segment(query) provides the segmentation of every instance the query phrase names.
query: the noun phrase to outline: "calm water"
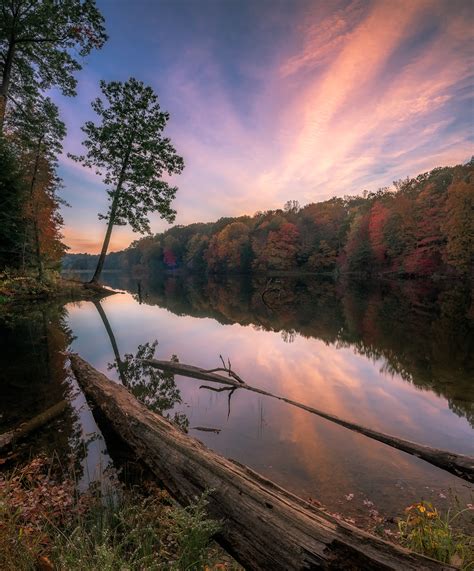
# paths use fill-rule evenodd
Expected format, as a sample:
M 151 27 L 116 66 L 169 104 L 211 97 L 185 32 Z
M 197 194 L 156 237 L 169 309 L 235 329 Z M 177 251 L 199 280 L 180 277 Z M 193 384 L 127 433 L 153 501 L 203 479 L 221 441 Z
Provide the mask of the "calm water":
M 105 299 L 99 308 L 92 303 L 67 304 L 63 309 L 53 305 L 28 307 L 27 318 L 7 316 L 2 326 L 1 409 L 3 429 L 35 414 L 66 395 L 74 403 L 64 419 L 37 437 L 34 446 L 49 452 L 56 448 L 82 450 L 85 483 L 111 461 L 85 400 L 71 380 L 63 351 L 69 346 L 109 377 L 126 382 L 141 400 L 172 418 L 211 448 L 249 466 L 301 496 L 316 498 L 331 510 L 362 518 L 369 514 L 368 500 L 383 514 L 394 515 L 414 500 L 431 499 L 440 507 L 451 490 L 468 502 L 474 491 L 465 482 L 415 458 L 281 402 L 241 390 L 230 396 L 200 387 L 201 381 L 155 373 L 151 377 L 143 374 L 133 357 L 154 353 L 158 359 L 169 359 L 175 354 L 181 362 L 208 368 L 219 366 L 219 355 L 230 358 L 234 370 L 249 383 L 363 425 L 429 445 L 474 456 L 474 342 L 472 292 L 463 286 L 437 287 L 426 284 L 344 284 L 310 279 L 282 278 L 273 282 L 263 302 L 261 294 L 267 281 L 234 279 L 205 282 L 177 277 L 141 281 L 110 273 L 104 280 L 125 292 Z M 220 433 L 199 431 L 194 427 L 216 428 Z

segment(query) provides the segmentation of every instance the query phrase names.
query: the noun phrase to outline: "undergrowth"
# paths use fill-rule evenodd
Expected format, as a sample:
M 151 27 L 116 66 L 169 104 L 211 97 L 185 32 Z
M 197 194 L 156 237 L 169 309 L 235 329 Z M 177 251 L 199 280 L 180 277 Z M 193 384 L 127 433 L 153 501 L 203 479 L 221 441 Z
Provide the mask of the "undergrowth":
M 474 569 L 474 538 L 460 530 L 460 519 L 473 513 L 473 506 L 470 504 L 462 510 L 459 505 L 442 513 L 429 502 L 423 501 L 409 506 L 406 510 L 406 515 L 404 519 L 399 520 L 400 539 L 403 545 L 416 552 L 430 557 L 444 563 L 450 564 L 467 571 Z
M 41 281 L 38 277 L 37 272 L 31 271 L 21 272 L 17 270 L 5 270 L 0 273 L 0 296 L 5 302 L 11 299 L 19 298 L 40 297 L 46 297 L 58 289 L 59 273 L 51 270 L 46 270 Z
M 150 570 L 169 570 L 238 569 L 236 565 L 212 544 L 212 537 L 219 531 L 219 524 L 206 516 L 206 493 L 187 508 L 179 507 L 163 490 L 151 489 L 145 494 L 114 485 L 113 491 L 104 492 L 102 485 L 81 495 L 77 494 L 73 479 L 54 477 L 48 461 L 43 458 L 36 458 L 26 466 L 0 479 L 0 570 L 28 571 L 34 569 L 75 571 Z

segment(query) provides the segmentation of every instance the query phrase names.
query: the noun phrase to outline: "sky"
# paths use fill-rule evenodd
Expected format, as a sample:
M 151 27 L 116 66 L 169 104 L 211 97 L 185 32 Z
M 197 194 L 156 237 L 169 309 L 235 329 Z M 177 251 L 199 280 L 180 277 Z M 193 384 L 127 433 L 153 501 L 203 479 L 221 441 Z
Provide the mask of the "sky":
M 80 125 L 94 117 L 89 102 L 99 95 L 99 80 L 126 80 L 132 75 L 155 88 L 162 108 L 171 114 L 165 131 L 186 163 L 184 172 L 172 180 L 179 188 L 173 207 L 177 210 L 176 224 L 213 221 L 223 216 L 233 216 L 282 207 L 287 200 L 299 200 L 300 205 L 392 185 L 393 181 L 441 166 L 463 163 L 473 155 L 474 113 L 472 82 L 474 74 L 474 9 L 471 0 L 132 0 L 97 0 L 97 4 L 105 18 L 109 39 L 104 48 L 86 58 L 78 78 L 78 95 L 73 99 L 54 94 L 68 129 L 59 169 L 65 185 L 62 194 L 71 208 L 63 208 L 65 241 L 73 252 L 99 253 L 106 227 L 96 214 L 107 211 L 107 197 L 103 183 L 93 172 L 67 158 L 67 152 L 80 153 L 83 136 Z M 128 227 L 114 227 L 110 251 L 121 250 L 139 237 Z M 155 214 L 151 217 L 153 233 L 165 230 L 169 225 Z

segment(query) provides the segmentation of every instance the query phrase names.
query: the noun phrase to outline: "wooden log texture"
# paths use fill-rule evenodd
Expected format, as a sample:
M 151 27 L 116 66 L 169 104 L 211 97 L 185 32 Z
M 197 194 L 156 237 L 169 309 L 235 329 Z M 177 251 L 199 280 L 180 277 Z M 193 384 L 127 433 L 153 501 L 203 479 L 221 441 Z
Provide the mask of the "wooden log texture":
M 277 399 L 316 415 L 402 451 L 420 458 L 429 463 L 453 474 L 469 482 L 474 483 L 474 457 L 458 454 L 417 443 L 371 429 L 362 425 L 351 422 L 282 396 L 277 395 L 250 385 L 236 381 L 229 377 L 213 372 L 209 372 L 200 368 L 171 361 L 150 360 L 143 360 L 148 364 L 162 370 L 172 372 L 176 374 L 223 384 L 237 388 L 241 388 Z
M 247 467 L 223 457 L 204 446 L 200 441 L 185 434 L 168 421 L 139 403 L 122 385 L 111 381 L 74 353 L 70 358 L 73 372 L 90 403 L 97 407 L 112 427 L 146 464 L 175 499 L 184 506 L 209 489 L 208 515 L 222 522 L 222 529 L 217 540 L 248 570 L 274 571 L 309 570 L 313 569 L 378 571 L 389 570 L 429 570 L 452 569 L 452 567 L 407 551 L 339 521 L 261 476 Z
M 0 435 L 0 452 L 12 447 L 17 441 L 25 437 L 34 431 L 40 428 L 61 414 L 66 408 L 68 404 L 64 399 L 33 418 L 14 429 Z

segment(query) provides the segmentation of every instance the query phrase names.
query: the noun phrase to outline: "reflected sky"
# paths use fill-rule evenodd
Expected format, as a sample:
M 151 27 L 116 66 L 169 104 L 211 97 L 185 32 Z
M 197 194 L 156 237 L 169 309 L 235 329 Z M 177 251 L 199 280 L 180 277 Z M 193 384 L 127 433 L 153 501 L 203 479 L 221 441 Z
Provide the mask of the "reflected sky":
M 343 346 L 300 334 L 282 335 L 280 331 L 267 331 L 254 325 L 222 324 L 212 318 L 178 314 L 158 305 L 139 304 L 129 292 L 105 298 L 102 303 L 121 355 L 136 352 L 138 345 L 158 340 L 156 359 L 169 359 L 175 353 L 181 362 L 207 368 L 218 366 L 220 354 L 231 359 L 234 370 L 250 384 L 378 430 L 421 443 L 474 456 L 474 432 L 465 416 L 454 414 L 447 399 L 434 391 L 421 389 L 398 374 L 388 371 L 385 358 L 369 358 L 350 345 Z M 415 500 L 432 498 L 440 505 L 439 495 L 453 489 L 462 496 L 468 497 L 469 489 L 465 482 L 415 458 L 281 402 L 245 391 L 237 391 L 232 396 L 228 415 L 228 393 L 217 393 L 199 388 L 201 382 L 194 379 L 175 377 L 183 400 L 174 409 L 187 415 L 191 434 L 218 452 L 246 464 L 302 496 L 317 498 L 331 510 L 357 515 L 367 511 L 363 499 L 371 500 L 381 512 L 393 514 Z M 75 336 L 72 348 L 101 371 L 117 379 L 117 372 L 106 369 L 114 360 L 114 353 L 99 313 L 92 303 L 68 304 L 69 324 Z M 222 429 L 219 434 L 197 430 L 192 427 L 205 427 Z M 343 496 L 354 493 L 354 499 L 349 502 Z

